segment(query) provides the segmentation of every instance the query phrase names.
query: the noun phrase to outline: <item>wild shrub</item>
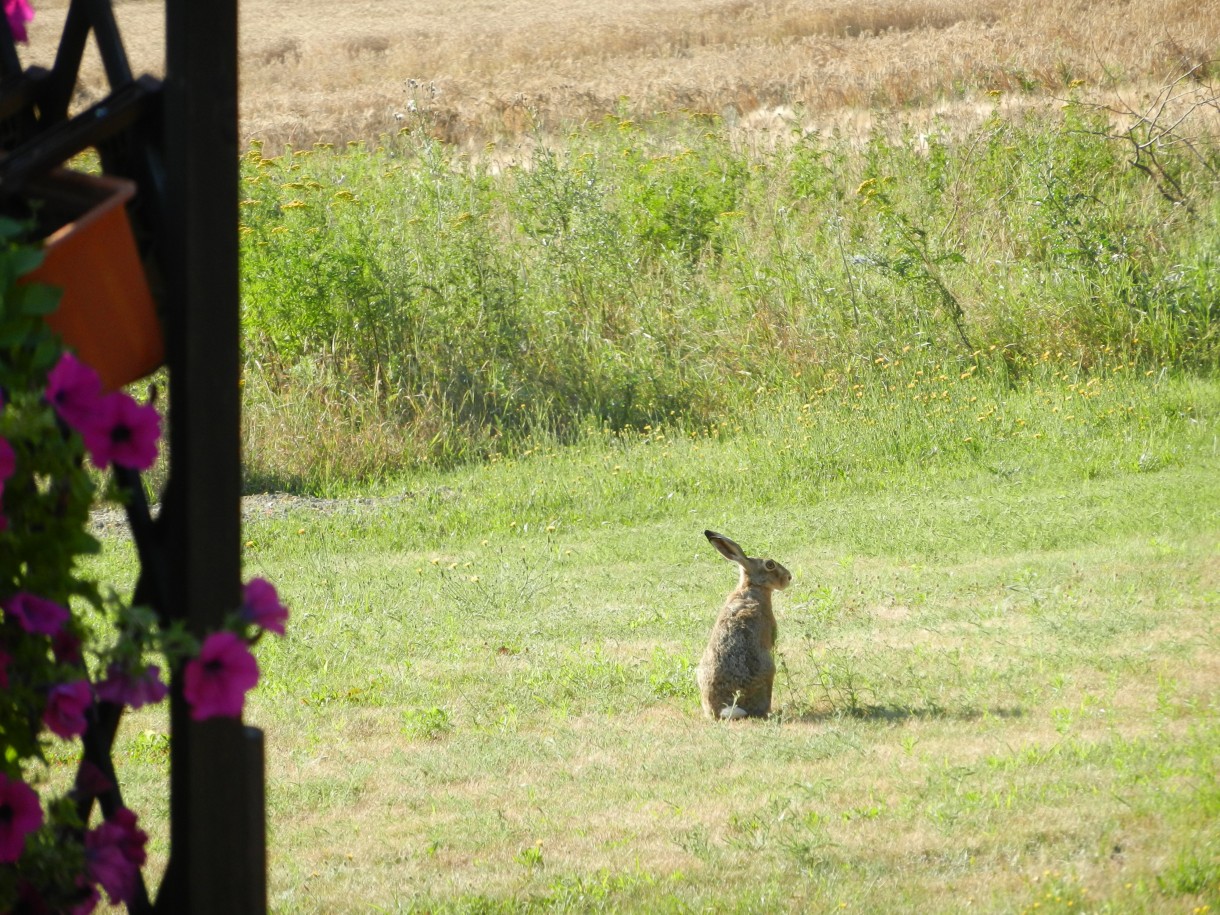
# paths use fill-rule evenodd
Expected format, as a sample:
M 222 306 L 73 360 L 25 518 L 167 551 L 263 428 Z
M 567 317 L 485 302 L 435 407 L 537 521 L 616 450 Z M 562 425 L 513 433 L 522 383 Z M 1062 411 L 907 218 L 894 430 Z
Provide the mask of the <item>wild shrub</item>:
M 878 356 L 909 350 L 968 369 L 983 351 L 1008 353 L 1007 372 L 1046 356 L 1085 369 L 1113 356 L 1212 371 L 1220 355 L 1214 263 L 1220 204 L 1197 189 L 1192 209 L 1174 205 L 1126 161 L 1091 113 L 1072 103 L 1056 117 L 991 118 L 964 138 L 936 128 L 921 135 L 881 129 L 865 146 L 810 132 L 766 150 L 745 150 L 728 129 L 695 120 L 641 126 L 613 120 L 580 131 L 518 165 L 492 172 L 479 157 L 463 157 L 424 135 L 402 134 L 379 148 L 318 149 L 267 159 L 255 148 L 245 159 L 244 250 L 247 368 L 263 377 L 248 389 L 296 405 L 301 440 L 333 428 L 329 473 L 367 473 L 371 463 L 342 457 L 342 440 L 378 445 L 376 467 L 455 463 L 528 446 L 538 437 L 571 442 L 591 428 L 636 429 L 666 421 L 701 429 L 764 404 L 778 392 L 805 394 L 833 380 L 870 373 Z

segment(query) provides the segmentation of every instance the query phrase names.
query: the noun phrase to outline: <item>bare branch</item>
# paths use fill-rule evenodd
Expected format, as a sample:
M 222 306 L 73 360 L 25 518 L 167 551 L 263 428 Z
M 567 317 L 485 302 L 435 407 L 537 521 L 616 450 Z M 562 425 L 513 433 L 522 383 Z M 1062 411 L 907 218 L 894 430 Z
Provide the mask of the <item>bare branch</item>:
M 1214 61 L 1191 62 L 1183 53 L 1184 70 L 1157 90 L 1152 99 L 1139 108 L 1119 94 L 1117 104 L 1094 104 L 1091 109 L 1105 114 L 1109 122 L 1126 125 L 1092 132 L 1129 145 L 1129 165 L 1147 176 L 1165 199 L 1194 213 L 1187 189 L 1181 180 L 1180 167 L 1161 158 L 1158 153 L 1183 153 L 1193 159 L 1213 178 L 1220 177 L 1220 172 L 1199 147 L 1199 140 L 1206 136 L 1205 112 L 1220 111 L 1220 91 L 1209 79 Z M 1177 48 L 1177 44 L 1170 39 L 1170 47 Z

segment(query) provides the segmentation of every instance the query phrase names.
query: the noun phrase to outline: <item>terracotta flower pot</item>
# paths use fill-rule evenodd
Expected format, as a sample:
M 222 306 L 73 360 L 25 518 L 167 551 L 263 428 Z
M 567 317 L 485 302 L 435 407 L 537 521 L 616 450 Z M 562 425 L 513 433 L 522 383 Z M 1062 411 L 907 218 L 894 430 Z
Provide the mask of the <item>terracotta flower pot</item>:
M 125 179 L 58 170 L 26 184 L 25 197 L 34 209 L 45 249 L 45 261 L 25 279 L 63 289 L 60 307 L 45 320 L 85 362 L 97 371 L 106 390 L 116 388 L 152 373 L 164 362 L 163 334 L 148 282 L 138 254 L 125 206 L 137 191 L 134 182 Z

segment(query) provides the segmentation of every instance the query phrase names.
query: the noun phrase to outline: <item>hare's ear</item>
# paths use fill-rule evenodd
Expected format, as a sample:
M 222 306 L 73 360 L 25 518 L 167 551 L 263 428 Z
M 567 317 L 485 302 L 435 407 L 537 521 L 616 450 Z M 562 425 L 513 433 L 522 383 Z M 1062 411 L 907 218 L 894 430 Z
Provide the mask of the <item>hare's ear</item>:
M 728 560 L 741 565 L 746 564 L 746 557 L 741 548 L 732 540 L 713 531 L 705 530 L 705 536 L 714 547 Z

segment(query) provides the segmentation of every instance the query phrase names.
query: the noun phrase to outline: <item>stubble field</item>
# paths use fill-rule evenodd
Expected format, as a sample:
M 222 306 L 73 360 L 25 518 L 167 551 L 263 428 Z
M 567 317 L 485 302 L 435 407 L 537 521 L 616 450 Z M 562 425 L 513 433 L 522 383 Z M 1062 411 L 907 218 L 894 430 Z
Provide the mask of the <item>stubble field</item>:
M 639 118 L 683 110 L 766 127 L 793 116 L 815 127 L 868 131 L 881 111 L 926 117 L 935 112 L 977 123 L 992 108 L 988 92 L 1004 91 L 1014 107 L 1039 104 L 1080 82 L 1102 99 L 1119 92 L 1134 99 L 1184 69 L 1210 60 L 1220 39 L 1220 10 L 1214 0 L 1160 0 L 1151 3 L 928 0 L 849 2 L 781 0 L 627 0 L 623 3 L 457 0 L 420 4 L 391 0 L 278 2 L 251 0 L 241 3 L 242 136 L 264 141 L 269 152 L 321 142 L 374 141 L 426 115 L 429 129 L 448 142 L 479 148 L 488 141 L 561 130 L 611 114 Z M 121 0 L 115 5 L 136 71 L 160 70 L 163 4 L 152 0 Z M 66 3 L 39 3 L 29 59 L 49 63 Z M 82 98 L 95 98 L 103 85 L 100 66 L 93 65 Z

